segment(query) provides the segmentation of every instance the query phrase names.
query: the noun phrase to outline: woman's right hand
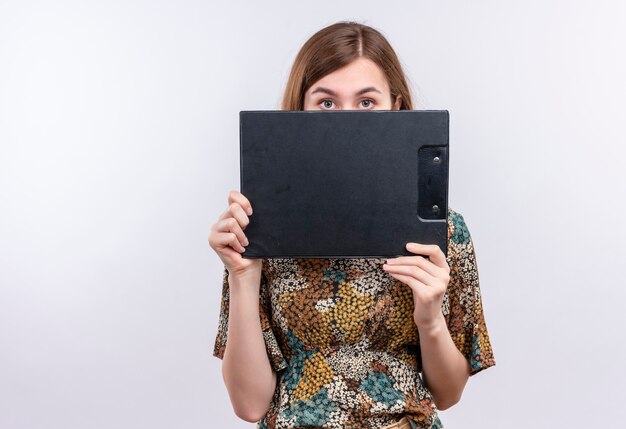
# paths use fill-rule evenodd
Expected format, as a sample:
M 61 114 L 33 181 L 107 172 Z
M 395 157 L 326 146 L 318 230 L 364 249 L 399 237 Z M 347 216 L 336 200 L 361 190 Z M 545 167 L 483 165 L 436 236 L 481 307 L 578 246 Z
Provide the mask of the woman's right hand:
M 219 218 L 217 222 L 211 227 L 211 231 L 209 237 L 209 244 L 216 252 L 231 275 L 242 278 L 251 276 L 260 277 L 262 266 L 262 259 L 245 259 L 240 255 L 248 244 L 248 240 L 243 231 L 250 222 L 249 217 L 252 213 L 252 207 L 248 199 L 238 191 L 229 191 L 228 200 L 229 207 Z

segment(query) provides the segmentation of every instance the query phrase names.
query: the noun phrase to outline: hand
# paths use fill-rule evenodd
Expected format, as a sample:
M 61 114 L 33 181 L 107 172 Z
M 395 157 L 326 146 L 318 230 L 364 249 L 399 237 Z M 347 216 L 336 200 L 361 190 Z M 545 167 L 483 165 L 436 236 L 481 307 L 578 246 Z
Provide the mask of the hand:
M 450 279 L 450 270 L 445 255 L 437 245 L 425 245 L 417 243 L 407 243 L 406 247 L 408 251 L 425 256 L 403 256 L 390 259 L 383 265 L 383 269 L 391 275 L 412 289 L 415 304 L 414 319 L 419 329 L 430 329 L 436 327 L 443 319 L 442 307 L 444 295 Z
M 249 243 L 243 231 L 250 222 L 249 217 L 252 213 L 252 207 L 249 201 L 244 195 L 237 191 L 230 191 L 228 197 L 228 209 L 220 216 L 218 221 L 211 227 L 211 231 L 209 237 L 209 245 L 215 250 L 230 274 L 239 277 L 243 277 L 252 276 L 260 278 L 262 263 L 262 259 L 244 259 L 241 255 Z

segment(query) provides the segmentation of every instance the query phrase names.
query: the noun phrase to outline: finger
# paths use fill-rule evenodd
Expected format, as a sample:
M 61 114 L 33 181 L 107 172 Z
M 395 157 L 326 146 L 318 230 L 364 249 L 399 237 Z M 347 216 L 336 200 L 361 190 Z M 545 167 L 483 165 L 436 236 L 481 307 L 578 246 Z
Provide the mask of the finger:
M 233 203 L 220 215 L 219 220 L 227 219 L 231 217 L 235 218 L 241 227 L 245 229 L 250 222 L 249 216 L 245 213 L 243 208 L 237 203 Z
M 241 253 L 245 251 L 245 249 L 239 242 L 238 238 L 234 233 L 230 232 L 219 232 L 212 235 L 210 242 L 211 246 L 215 248 L 220 248 L 225 249 L 229 248 L 234 251 Z
M 250 201 L 240 192 L 235 190 L 230 190 L 228 197 L 228 204 L 237 203 L 242 206 L 245 212 L 248 216 L 252 215 L 253 211 Z
M 391 276 L 397 279 L 408 286 L 417 293 L 420 288 L 424 287 L 424 288 L 428 287 L 428 286 L 417 280 L 414 277 L 396 273 L 390 273 Z
M 245 212 L 241 205 L 237 203 L 232 203 L 229 208 L 229 210 L 232 215 L 238 222 L 242 229 L 244 229 L 251 222 L 248 216 Z
M 232 216 L 230 205 L 229 205 L 225 211 L 219 216 L 218 220 L 221 220 Z
M 247 238 L 244 233 L 237 221 L 233 218 L 227 218 L 218 222 L 215 227 L 218 233 L 233 233 L 237 241 L 238 246 L 233 248 L 237 250 L 241 250 L 245 246 L 249 245 Z
M 421 268 L 429 274 L 436 277 L 443 274 L 443 270 L 439 267 L 434 264 L 428 259 L 421 256 L 404 256 L 386 260 L 386 264 L 391 265 L 413 265 L 417 266 Z
M 383 267 L 384 270 L 390 273 L 399 274 L 412 277 L 426 285 L 430 285 L 434 283 L 436 277 L 434 277 L 419 267 L 412 265 L 389 265 L 385 264 Z
M 446 268 L 448 267 L 445 255 L 443 253 L 438 245 L 426 245 L 418 243 L 407 243 L 406 246 L 407 250 L 413 253 L 424 255 L 428 256 L 431 261 L 436 265 L 442 268 Z

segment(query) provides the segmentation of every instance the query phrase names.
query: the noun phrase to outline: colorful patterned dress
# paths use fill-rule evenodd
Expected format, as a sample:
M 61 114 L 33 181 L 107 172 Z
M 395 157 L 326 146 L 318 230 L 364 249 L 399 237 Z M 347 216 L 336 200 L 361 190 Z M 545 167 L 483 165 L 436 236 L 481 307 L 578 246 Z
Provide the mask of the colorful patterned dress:
M 317 428 L 377 429 L 407 416 L 416 428 L 442 428 L 435 403 L 421 376 L 421 359 L 418 331 L 413 319 L 414 303 L 411 289 L 382 269 L 387 258 L 371 259 L 341 259 L 287 258 L 283 259 L 264 259 L 260 293 L 260 319 L 269 360 L 277 375 L 277 384 L 271 404 L 266 414 L 256 425 L 263 429 Z M 451 269 L 449 285 L 445 294 L 442 308 L 453 342 L 469 362 L 472 375 L 496 364 L 484 319 L 475 253 L 469 232 L 462 216 L 450 208 L 448 214 L 448 263 Z M 213 355 L 221 359 L 226 348 L 229 304 L 228 271 L 224 269 L 220 314 Z

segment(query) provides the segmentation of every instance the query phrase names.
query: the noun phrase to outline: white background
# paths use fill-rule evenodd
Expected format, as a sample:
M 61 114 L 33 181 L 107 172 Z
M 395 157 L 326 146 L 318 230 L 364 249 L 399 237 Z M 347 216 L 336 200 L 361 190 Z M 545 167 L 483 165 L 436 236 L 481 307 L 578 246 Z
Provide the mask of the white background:
M 0 1 L 0 427 L 8 429 L 254 428 L 234 415 L 221 376 L 219 360 L 211 355 L 217 325 L 222 265 L 207 243 L 210 227 L 226 207 L 227 190 L 238 189 L 238 110 L 278 108 L 288 70 L 299 47 L 316 31 L 338 20 L 356 20 L 382 30 L 396 50 L 415 89 L 416 109 L 448 109 L 451 122 L 450 206 L 464 215 L 476 246 L 486 320 L 498 364 L 471 378 L 460 403 L 440 415 L 446 428 L 563 428 L 618 427 L 626 418 L 622 389 L 625 382 L 624 317 L 625 201 L 624 135 L 626 88 L 626 8 L 621 1 L 314 1 L 80 1 Z

